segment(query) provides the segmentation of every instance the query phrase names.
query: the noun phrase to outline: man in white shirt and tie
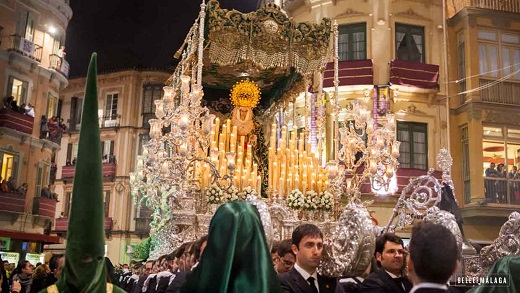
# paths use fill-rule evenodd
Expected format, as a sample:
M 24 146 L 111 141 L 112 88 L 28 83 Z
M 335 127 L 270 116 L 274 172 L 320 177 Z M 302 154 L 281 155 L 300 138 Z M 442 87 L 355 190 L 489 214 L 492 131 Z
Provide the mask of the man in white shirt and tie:
M 282 292 L 287 293 L 322 293 L 343 292 L 341 286 L 337 286 L 337 280 L 334 278 L 327 278 L 320 275 L 316 271 L 322 259 L 323 245 L 323 235 L 319 228 L 312 224 L 302 224 L 295 229 L 292 234 L 292 249 L 296 257 L 296 262 L 293 268 L 288 272 L 280 275 Z

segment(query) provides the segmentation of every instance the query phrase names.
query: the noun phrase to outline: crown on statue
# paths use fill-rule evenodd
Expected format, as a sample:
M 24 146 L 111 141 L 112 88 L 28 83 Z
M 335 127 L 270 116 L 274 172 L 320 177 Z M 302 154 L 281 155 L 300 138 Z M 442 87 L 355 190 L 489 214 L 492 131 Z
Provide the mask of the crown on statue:
M 232 102 L 235 107 L 248 107 L 252 108 L 256 107 L 259 102 L 260 98 L 261 92 L 258 86 L 253 82 L 248 79 L 244 79 L 236 83 L 233 87 L 231 91 L 230 97 Z

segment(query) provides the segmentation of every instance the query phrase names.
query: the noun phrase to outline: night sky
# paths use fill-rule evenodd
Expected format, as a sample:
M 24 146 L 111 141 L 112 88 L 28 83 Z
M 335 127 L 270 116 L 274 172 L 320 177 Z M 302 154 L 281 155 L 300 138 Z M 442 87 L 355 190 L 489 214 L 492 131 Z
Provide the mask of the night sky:
M 70 20 L 67 32 L 66 46 L 67 58 L 70 64 L 70 77 L 85 76 L 91 52 L 98 52 L 98 72 L 132 68 L 164 68 L 173 70 L 175 63 L 172 55 L 178 50 L 199 12 L 201 0 L 87 0 L 70 0 L 74 18 Z M 228 9 L 236 9 L 243 12 L 249 12 L 255 10 L 257 6 L 257 0 L 220 0 L 220 7 Z

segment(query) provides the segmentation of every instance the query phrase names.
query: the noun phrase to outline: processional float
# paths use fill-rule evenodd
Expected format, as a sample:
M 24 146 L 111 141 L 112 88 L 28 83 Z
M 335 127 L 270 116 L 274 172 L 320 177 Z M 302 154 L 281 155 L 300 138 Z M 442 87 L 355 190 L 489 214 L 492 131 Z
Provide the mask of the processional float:
M 375 123 L 370 111 L 355 100 L 341 110 L 338 101 L 338 27 L 325 17 L 320 24 L 296 23 L 277 6 L 270 3 L 256 11 L 244 14 L 235 10 L 220 9 L 218 1 L 212 0 L 207 5 L 203 1 L 199 15 L 176 55 L 182 58 L 164 90 L 163 98 L 155 101 L 155 119 L 150 120 L 150 138 L 137 162 L 136 171 L 130 175 L 133 195 L 137 205 L 144 204 L 152 210 L 150 260 L 171 252 L 184 242 L 193 241 L 206 233 L 217 205 L 230 200 L 249 200 L 258 207 L 268 242 L 289 238 L 294 228 L 303 222 L 314 222 L 326 235 L 325 257 L 320 268 L 322 274 L 330 276 L 357 276 L 367 268 L 374 253 L 376 234 L 405 228 L 420 220 L 431 221 L 445 225 L 453 232 L 459 245 L 465 276 L 482 275 L 501 255 L 520 254 L 520 214 L 514 212 L 503 226 L 497 241 L 478 255 L 464 237 L 462 227 L 450 210 L 456 206 L 450 174 L 452 161 L 448 151 L 443 148 L 436 159 L 443 174 L 441 182 L 433 176 L 433 170 L 412 180 L 403 190 L 388 224 L 383 227 L 376 226 L 367 208 L 372 202 L 361 202 L 361 186 L 368 183 L 373 192 L 389 192 L 398 165 L 399 147 L 394 116 L 388 112 Z M 323 92 L 323 71 L 332 54 L 334 62 L 334 93 Z M 331 112 L 334 142 L 329 144 L 333 154 L 325 163 L 326 135 L 325 110 Z M 283 109 L 293 106 L 291 125 L 285 122 Z M 229 99 L 222 94 L 218 89 L 226 89 L 231 92 Z M 297 114 L 296 104 L 305 110 Z M 333 36 L 334 50 L 328 48 Z M 296 122 L 300 121 L 300 132 Z M 227 117 L 221 113 L 230 112 Z

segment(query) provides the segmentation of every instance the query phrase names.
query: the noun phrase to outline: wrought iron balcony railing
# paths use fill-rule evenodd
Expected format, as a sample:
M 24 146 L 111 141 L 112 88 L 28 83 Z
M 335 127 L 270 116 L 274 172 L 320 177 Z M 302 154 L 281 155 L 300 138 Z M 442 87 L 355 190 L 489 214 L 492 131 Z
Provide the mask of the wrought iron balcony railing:
M 107 116 L 103 116 L 99 118 L 99 122 L 100 128 L 119 127 L 120 125 L 120 121 L 121 115 L 109 115 Z
M 53 69 L 59 72 L 67 78 L 68 78 L 69 72 L 69 63 L 63 58 L 55 54 L 51 54 L 50 56 L 49 54 L 49 68 Z
M 10 46 L 8 49 L 9 51 L 13 51 L 30 58 L 38 62 L 41 62 L 42 56 L 42 51 L 43 53 L 42 47 L 20 36 L 16 35 L 10 35 Z

